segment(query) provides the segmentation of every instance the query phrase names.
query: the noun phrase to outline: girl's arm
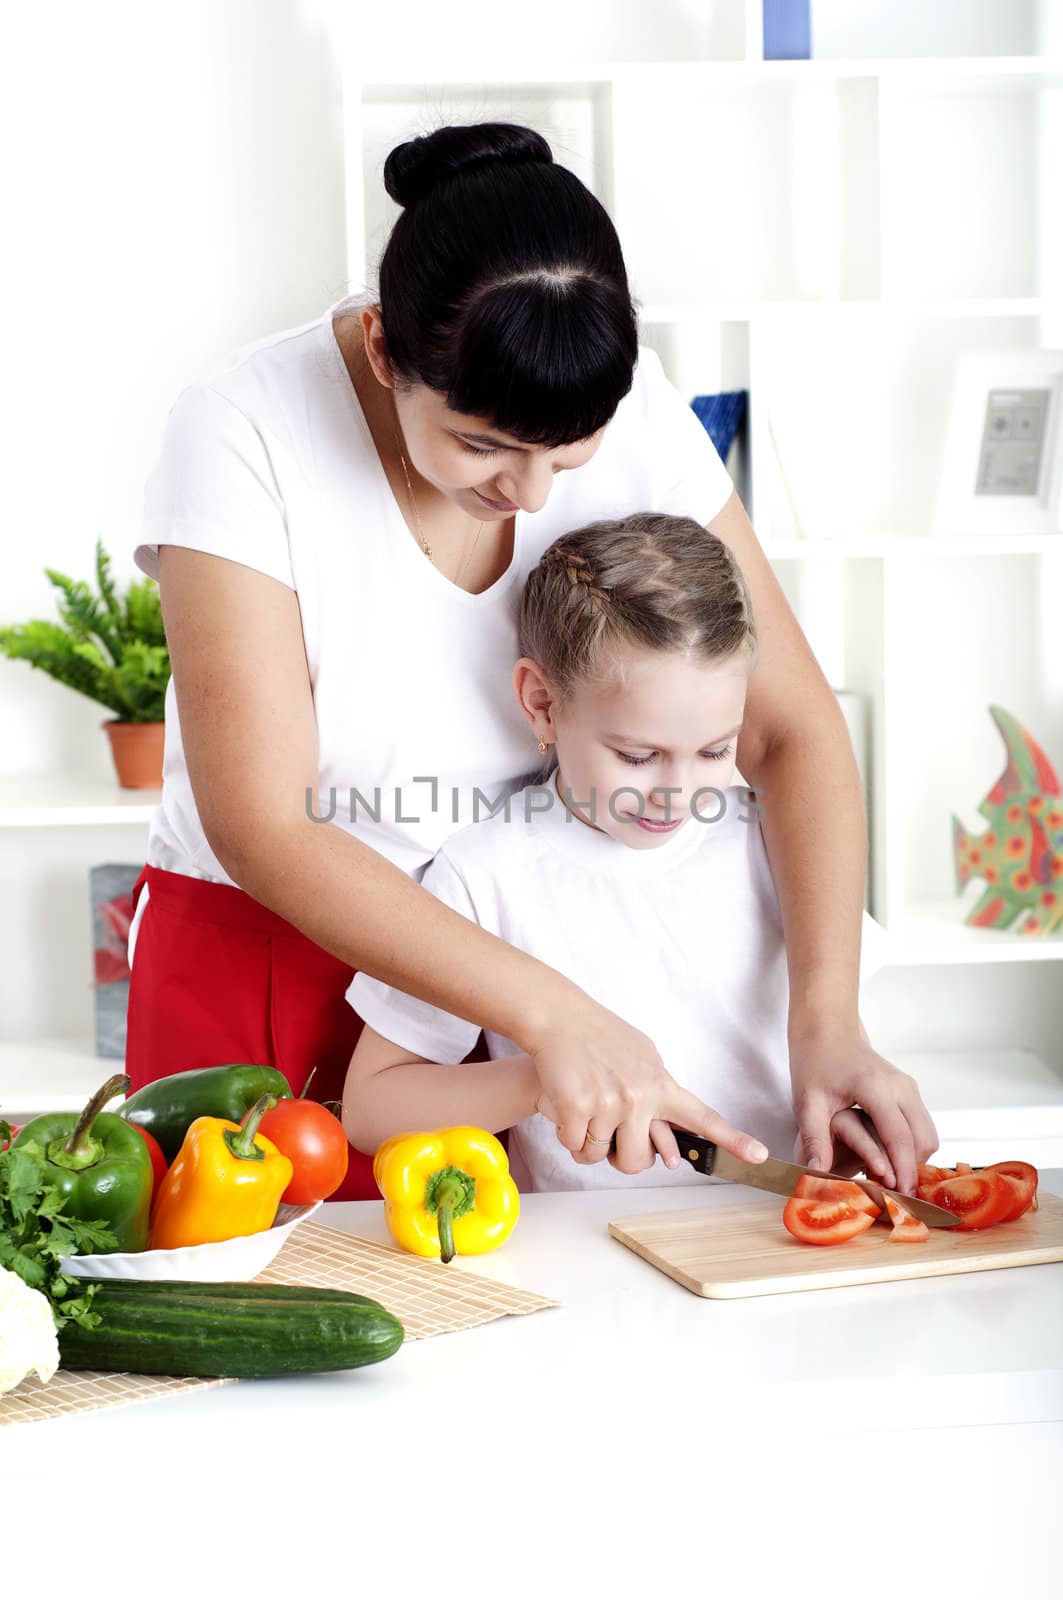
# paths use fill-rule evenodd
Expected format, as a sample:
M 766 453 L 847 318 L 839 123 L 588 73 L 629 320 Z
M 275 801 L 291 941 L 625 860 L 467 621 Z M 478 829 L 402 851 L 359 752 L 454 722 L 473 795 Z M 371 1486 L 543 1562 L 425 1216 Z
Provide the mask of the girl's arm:
M 735 493 L 708 527 L 734 550 L 750 589 L 760 643 L 737 752 L 737 766 L 757 793 L 763 834 L 782 913 L 791 997 L 788 1024 L 794 1104 L 807 1163 L 830 1169 L 834 1150 L 830 1127 L 833 1114 L 858 1102 L 870 1113 L 894 1166 L 898 1188 L 914 1193 L 917 1165 L 937 1149 L 937 1136 L 914 1080 L 875 1054 L 858 1016 L 859 961 L 867 852 L 866 824 L 859 776 L 846 725 L 834 696 L 788 604 L 738 498 Z
M 448 1065 L 435 1063 L 406 1051 L 365 1024 L 348 1068 L 343 1097 L 343 1125 L 351 1145 L 371 1155 L 387 1137 L 419 1127 L 427 1130 L 469 1123 L 497 1133 L 535 1113 L 539 1087 L 533 1058 L 528 1054 Z

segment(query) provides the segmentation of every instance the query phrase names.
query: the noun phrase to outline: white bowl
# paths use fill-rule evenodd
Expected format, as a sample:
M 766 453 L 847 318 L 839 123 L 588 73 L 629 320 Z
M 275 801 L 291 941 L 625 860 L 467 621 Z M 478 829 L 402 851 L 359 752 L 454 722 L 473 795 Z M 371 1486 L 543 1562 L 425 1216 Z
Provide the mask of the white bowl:
M 252 1234 L 217 1242 L 171 1249 L 124 1253 L 87 1254 L 63 1257 L 59 1269 L 70 1277 L 202 1282 L 245 1282 L 255 1277 L 271 1263 L 295 1228 L 318 1210 L 319 1202 L 298 1207 L 281 1205 L 272 1227 Z

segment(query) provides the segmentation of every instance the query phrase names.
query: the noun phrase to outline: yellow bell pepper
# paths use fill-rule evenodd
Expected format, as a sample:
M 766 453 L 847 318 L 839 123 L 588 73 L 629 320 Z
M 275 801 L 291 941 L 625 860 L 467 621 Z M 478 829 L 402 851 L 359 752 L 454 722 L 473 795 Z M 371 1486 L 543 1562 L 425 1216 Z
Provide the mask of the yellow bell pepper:
M 455 1254 L 480 1254 L 496 1248 L 510 1235 L 519 1215 L 519 1193 L 510 1174 L 506 1150 L 493 1134 L 475 1127 L 461 1126 L 434 1131 L 411 1132 L 394 1136 L 379 1146 L 374 1158 L 374 1177 L 384 1199 L 386 1224 L 396 1243 L 411 1253 L 450 1261 Z
M 151 1213 L 150 1248 L 168 1249 L 221 1241 L 262 1231 L 272 1226 L 281 1197 L 293 1177 L 293 1163 L 257 1130 L 262 1114 L 277 1103 L 275 1095 L 263 1094 L 240 1123 L 207 1116 L 193 1119 L 175 1159 L 159 1185 Z

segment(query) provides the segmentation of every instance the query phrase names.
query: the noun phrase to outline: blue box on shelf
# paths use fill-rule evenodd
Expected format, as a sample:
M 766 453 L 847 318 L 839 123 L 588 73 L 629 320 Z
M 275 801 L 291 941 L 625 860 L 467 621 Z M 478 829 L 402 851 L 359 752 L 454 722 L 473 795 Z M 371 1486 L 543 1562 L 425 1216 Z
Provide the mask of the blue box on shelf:
M 691 406 L 699 420 L 708 433 L 722 461 L 726 462 L 735 438 L 744 421 L 748 399 L 748 391 L 741 390 L 693 397 Z
M 807 60 L 811 58 L 811 0 L 763 0 L 763 56 L 765 60 Z

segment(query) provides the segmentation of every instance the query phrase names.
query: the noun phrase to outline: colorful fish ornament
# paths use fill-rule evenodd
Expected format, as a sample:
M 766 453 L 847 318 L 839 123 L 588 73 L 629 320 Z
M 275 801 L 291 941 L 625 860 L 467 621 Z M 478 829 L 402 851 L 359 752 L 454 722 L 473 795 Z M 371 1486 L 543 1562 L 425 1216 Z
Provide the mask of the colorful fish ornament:
M 1004 740 L 1008 759 L 1004 772 L 977 809 L 991 823 L 988 831 L 971 836 L 956 816 L 951 817 L 958 894 L 972 878 L 985 881 L 986 891 L 964 919 L 969 926 L 1001 930 L 1011 928 L 1024 935 L 1048 935 L 1063 926 L 1063 802 L 1059 778 L 1036 740 L 1009 712 L 993 705 L 988 709 Z

